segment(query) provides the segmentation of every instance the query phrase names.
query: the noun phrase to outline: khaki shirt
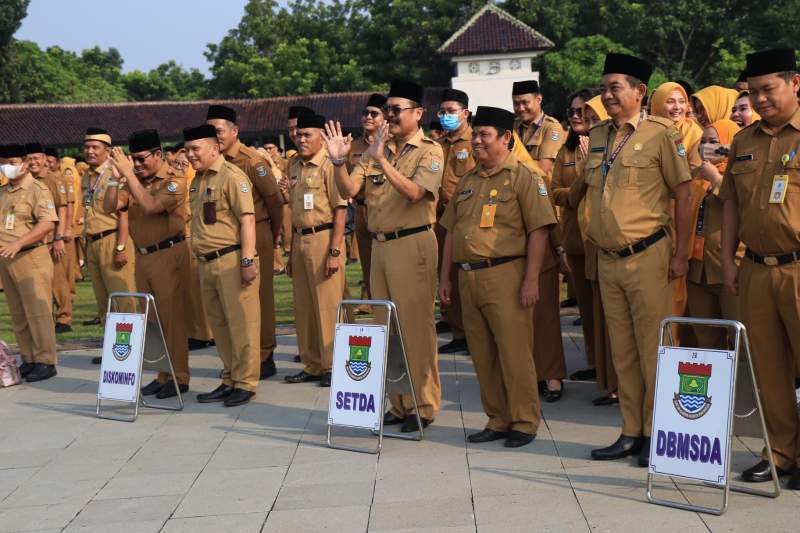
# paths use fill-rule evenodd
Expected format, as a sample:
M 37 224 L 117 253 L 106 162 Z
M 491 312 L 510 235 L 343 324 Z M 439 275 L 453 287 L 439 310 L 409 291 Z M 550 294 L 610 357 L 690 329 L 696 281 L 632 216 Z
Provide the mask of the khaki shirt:
M 109 180 L 112 176 L 111 163 L 107 162 L 96 168 L 89 167 L 82 177 L 82 188 L 84 192 L 84 233 L 88 235 L 95 235 L 111 229 L 118 229 L 118 215 L 114 213 L 107 213 L 103 211 L 103 204 Z
M 8 183 L 0 188 L 0 246 L 5 246 L 14 242 L 29 232 L 40 221 L 58 222 L 58 217 L 53 199 L 48 187 L 42 182 L 29 175 L 19 179 L 15 184 Z
M 533 121 L 530 125 L 524 125 L 518 117 L 515 121 L 515 129 L 518 133 L 525 147 L 531 156 L 536 161 L 540 161 L 544 159 L 555 159 L 561 146 L 565 140 L 566 135 L 558 120 L 547 115 L 542 115 L 541 119 Z
M 334 168 L 328 156 L 327 150 L 323 148 L 307 161 L 298 156 L 292 159 L 288 168 L 290 205 L 292 216 L 292 226 L 297 230 L 313 227 L 333 222 L 335 207 L 347 207 L 347 201 L 341 197 L 335 183 Z
M 739 218 L 738 238 L 756 254 L 765 256 L 778 255 L 800 251 L 800 156 L 796 155 L 784 165 L 781 160 L 783 155 L 797 152 L 800 144 L 800 108 L 789 122 L 779 130 L 770 129 L 763 121 L 758 121 L 743 129 L 734 137 L 729 156 L 727 169 L 720 191 L 720 199 L 736 201 Z M 769 203 L 775 175 L 788 175 L 788 182 L 783 203 Z
M 60 173 L 55 173 L 47 169 L 42 171 L 39 175 L 34 177 L 46 186 L 50 192 L 57 210 L 62 207 L 66 207 L 68 203 L 67 191 L 66 186 Z
M 191 215 L 191 247 L 195 255 L 204 255 L 232 245 L 240 244 L 240 220 L 245 215 L 254 214 L 253 196 L 249 179 L 235 164 L 226 161 L 221 154 L 210 168 L 197 175 L 192 182 L 189 192 Z M 206 224 L 203 215 L 203 206 L 205 202 L 215 203 L 216 223 Z
M 164 162 L 156 175 L 146 181 L 141 181 L 143 188 L 159 201 L 165 210 L 159 214 L 151 215 L 145 214 L 142 208 L 131 193 L 127 183 L 119 192 L 119 198 L 124 204 L 129 214 L 129 232 L 138 247 L 148 247 L 184 233 L 186 204 L 186 179 L 176 170 Z
M 365 186 L 366 201 L 368 210 L 368 230 L 373 233 L 385 233 L 432 224 L 436 222 L 436 204 L 442 177 L 443 153 L 440 145 L 428 137 L 419 129 L 408 141 L 401 154 L 396 154 L 396 146 L 393 140 L 389 140 L 386 145 L 387 157 L 398 171 L 428 192 L 420 201 L 413 203 L 393 187 L 383 173 L 382 167 L 366 153 L 350 175 L 360 186 Z
M 468 172 L 457 185 L 453 201 L 449 203 L 440 222 L 452 235 L 454 262 L 471 262 L 485 259 L 527 255 L 527 237 L 533 230 L 556 224 L 556 217 L 549 198 L 545 181 L 533 168 L 518 161 L 513 155 L 509 155 L 503 164 L 491 174 L 486 175 L 480 164 Z M 491 191 L 496 191 L 495 200 L 496 208 L 492 227 L 480 228 L 483 210 L 490 203 Z
M 252 191 L 256 222 L 269 220 L 267 205 L 271 203 L 279 204 L 283 203 L 278 185 L 268 163 L 258 151 L 243 144 L 237 140 L 228 152 L 224 154 L 226 160 L 240 168 L 250 180 L 253 186 Z
M 440 139 L 438 143 L 442 146 L 444 161 L 444 168 L 442 178 L 442 185 L 440 191 L 440 204 L 442 211 L 451 199 L 460 179 L 470 170 L 475 167 L 476 162 L 472 154 L 471 141 L 473 133 L 472 128 L 468 126 L 457 138 L 451 140 L 449 136 L 445 136 Z
M 588 189 L 586 197 L 588 212 L 587 238 L 604 250 L 618 250 L 633 244 L 653 234 L 670 223 L 670 191 L 681 184 L 691 180 L 690 171 L 681 142 L 681 135 L 669 120 L 651 116 L 636 115 L 618 131 L 611 119 L 596 126 L 590 131 L 590 146 L 585 168 L 585 179 Z M 606 148 L 610 157 L 617 145 L 630 131 L 634 131 L 619 153 L 605 178 L 601 175 Z
M 349 173 L 351 174 L 369 148 L 369 143 L 363 137 L 353 141 L 347 157 L 346 166 Z M 365 201 L 365 196 L 364 185 L 362 187 L 354 198 L 357 204 L 364 205 Z
M 570 204 L 569 199 L 570 187 L 577 177 L 576 150 L 570 150 L 565 144 L 559 151 L 554 164 L 551 186 L 554 202 L 559 208 L 559 222 L 561 227 L 562 243 L 567 254 L 579 255 L 584 253 L 584 247 L 579 225 L 577 207 Z

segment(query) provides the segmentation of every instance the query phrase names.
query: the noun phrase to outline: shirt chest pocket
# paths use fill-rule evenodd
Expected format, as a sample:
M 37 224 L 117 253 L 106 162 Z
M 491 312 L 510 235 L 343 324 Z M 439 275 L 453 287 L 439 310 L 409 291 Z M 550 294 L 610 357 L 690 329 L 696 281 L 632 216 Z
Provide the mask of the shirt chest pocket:
M 621 159 L 621 165 L 624 169 L 622 173 L 617 175 L 619 180 L 617 185 L 626 188 L 634 188 L 638 187 L 640 183 L 652 178 L 659 173 L 657 162 L 642 154 L 635 154 L 633 155 L 624 155 Z
M 598 153 L 591 153 L 584 167 L 585 179 L 585 183 L 589 186 L 598 188 L 602 187 L 602 154 Z
M 730 172 L 734 181 L 734 186 L 738 197 L 742 200 L 753 197 L 757 192 L 758 183 L 757 174 L 757 166 L 754 160 L 748 160 L 744 161 L 733 161 L 730 165 Z
M 784 171 L 787 176 L 788 174 L 787 195 L 800 193 L 800 162 L 793 160 L 787 164 Z

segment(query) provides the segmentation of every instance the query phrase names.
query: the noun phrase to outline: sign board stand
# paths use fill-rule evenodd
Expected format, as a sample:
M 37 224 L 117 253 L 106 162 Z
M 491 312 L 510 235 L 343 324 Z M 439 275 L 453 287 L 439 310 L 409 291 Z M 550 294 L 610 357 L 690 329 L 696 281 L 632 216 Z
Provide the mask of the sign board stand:
M 150 293 L 130 293 L 116 292 L 109 295 L 96 407 L 96 417 L 114 420 L 132 422 L 138 417 L 139 404 L 151 408 L 176 411 L 183 410 L 184 405 L 166 345 L 155 301 Z M 144 370 L 168 373 L 178 389 L 176 405 L 148 402 L 141 395 L 141 377 Z M 108 415 L 103 412 L 103 401 L 123 402 L 134 408 L 131 416 L 123 417 Z M 119 307 L 116 303 L 120 297 L 143 303 L 143 313 L 111 312 Z M 152 327 L 148 327 L 148 321 L 152 316 Z
M 648 502 L 680 509 L 717 515 L 723 514 L 728 508 L 730 491 L 775 498 L 780 495 L 780 486 L 772 456 L 768 455 L 772 479 L 772 490 L 761 490 L 731 482 L 731 442 L 734 432 L 735 408 L 738 385 L 745 388 L 755 402 L 748 416 L 757 412 L 761 427 L 757 436 L 762 437 L 766 449 L 771 449 L 752 365 L 746 328 L 739 321 L 673 317 L 669 317 L 661 322 L 652 433 L 647 485 Z M 723 489 L 721 507 L 708 507 L 654 497 L 653 492 L 653 479 L 656 474 L 703 482 L 707 486 Z M 684 324 L 705 327 L 725 328 L 734 338 L 733 351 L 675 347 L 672 336 L 672 324 Z M 747 375 L 737 377 L 740 365 Z M 746 357 L 746 361 L 739 365 L 742 352 Z
M 329 447 L 365 453 L 380 453 L 384 436 L 408 440 L 421 440 L 424 435 L 414 388 L 404 347 L 396 308 L 393 302 L 386 300 L 343 300 L 338 307 L 327 430 L 327 443 Z M 410 394 L 419 429 L 417 434 L 385 433 L 383 422 L 386 394 Z M 361 448 L 334 443 L 332 430 L 334 426 L 367 429 L 378 437 L 376 448 Z M 387 322 L 379 324 L 355 323 L 348 312 L 349 307 L 368 304 L 374 308 L 384 308 Z

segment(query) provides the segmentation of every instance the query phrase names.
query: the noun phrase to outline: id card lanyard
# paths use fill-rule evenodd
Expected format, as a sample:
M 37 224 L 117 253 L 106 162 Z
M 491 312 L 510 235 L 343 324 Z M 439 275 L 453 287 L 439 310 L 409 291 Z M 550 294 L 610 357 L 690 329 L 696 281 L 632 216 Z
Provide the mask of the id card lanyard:
M 630 139 L 636 130 L 634 129 L 627 133 L 610 155 L 608 154 L 611 135 L 610 128 L 606 138 L 601 168 L 602 180 L 602 187 L 604 190 L 607 176 L 613 164 L 626 144 Z M 644 112 L 640 111 L 639 119 L 637 123 L 637 127 L 643 121 Z

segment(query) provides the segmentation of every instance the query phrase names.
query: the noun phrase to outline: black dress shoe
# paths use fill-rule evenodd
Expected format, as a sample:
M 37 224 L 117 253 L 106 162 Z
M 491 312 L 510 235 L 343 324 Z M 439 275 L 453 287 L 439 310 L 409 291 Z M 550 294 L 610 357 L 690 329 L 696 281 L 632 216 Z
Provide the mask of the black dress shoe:
M 448 354 L 462 352 L 469 353 L 467 342 L 465 338 L 458 338 L 451 341 L 439 347 L 438 352 L 441 354 Z
M 319 381 L 319 386 L 323 388 L 327 388 L 331 386 L 332 373 L 331 372 L 327 372 L 322 374 Z
M 232 407 L 242 405 L 247 403 L 255 396 L 255 392 L 247 391 L 243 389 L 233 388 L 231 393 L 224 401 L 224 407 Z
M 94 318 L 87 320 L 83 321 L 81 325 L 86 326 L 101 325 L 101 321 L 99 317 L 94 317 Z
M 512 430 L 506 440 L 504 446 L 508 448 L 517 448 L 526 445 L 530 443 L 535 439 L 535 435 L 530 434 L 518 431 Z
M 398 417 L 390 411 L 384 414 L 383 422 L 384 426 L 389 425 L 395 425 L 404 423 L 405 418 Z
M 302 361 L 301 357 L 299 355 L 295 355 L 293 358 L 293 362 L 294 362 L 298 363 Z
M 163 387 L 164 385 L 160 383 L 156 380 L 154 380 L 145 386 L 141 390 L 141 394 L 144 396 L 149 396 L 157 394 Z
M 563 386 L 564 388 L 563 381 L 561 383 L 561 388 L 557 390 L 546 389 L 543 394 L 543 398 L 545 402 L 550 403 L 558 402 L 561 398 L 563 393 Z
M 569 375 L 569 379 L 575 381 L 584 381 L 595 380 L 597 376 L 596 368 L 587 368 L 585 369 L 578 370 Z
M 574 319 L 572 325 L 575 326 L 582 326 L 582 317 L 578 316 L 578 317 Z
M 91 364 L 96 365 L 100 365 L 102 362 L 102 357 L 98 357 L 100 356 L 96 357 L 93 357 L 91 360 Z
M 642 443 L 642 437 L 629 437 L 622 434 L 613 445 L 604 448 L 596 449 L 591 451 L 591 458 L 594 460 L 615 460 L 639 453 Z
M 223 401 L 230 396 L 234 389 L 224 384 L 222 384 L 212 391 L 208 393 L 197 394 L 197 401 L 200 403 L 210 403 Z
M 41 381 L 49 379 L 57 375 L 55 365 L 51 365 L 36 363 L 31 371 L 27 375 L 25 379 L 29 383 Z
M 292 375 L 285 376 L 285 381 L 288 383 L 302 383 L 309 382 L 318 381 L 322 378 L 319 376 L 315 376 L 308 373 L 303 370 L 296 374 Z
M 175 388 L 175 383 L 173 380 L 169 380 L 156 394 L 156 398 L 161 399 L 165 399 L 177 396 L 177 392 Z M 188 385 L 184 384 L 179 384 L 178 389 L 182 395 L 183 394 L 187 393 L 189 389 Z
M 406 418 L 401 427 L 401 433 L 409 433 L 419 431 L 419 427 L 416 416 L 411 415 Z M 425 428 L 429 426 L 433 421 L 432 419 L 428 419 L 420 416 L 422 423 L 422 427 Z
M 560 308 L 565 308 L 574 307 L 578 304 L 575 298 L 569 298 L 564 300 L 560 303 Z
M 639 450 L 638 458 L 637 462 L 639 467 L 649 467 L 649 457 L 651 442 L 651 437 L 643 437 L 640 452 Z
M 617 404 L 619 403 L 619 398 L 615 396 L 607 395 L 596 398 L 592 400 L 592 404 L 596 406 L 603 406 Z
M 509 432 L 505 431 L 497 431 L 487 428 L 477 433 L 474 433 L 468 436 L 467 440 L 472 443 L 482 443 L 489 442 L 509 437 Z
M 277 374 L 276 366 L 273 358 L 271 357 L 261 363 L 260 370 L 260 375 L 259 379 L 264 380 Z
M 800 467 L 796 467 L 789 480 L 787 486 L 788 490 L 800 490 Z
M 547 386 L 547 382 L 545 381 L 538 381 L 537 384 L 539 394 L 543 393 L 546 390 Z
M 19 369 L 20 373 L 23 378 L 27 376 L 33 369 L 35 364 L 31 363 L 23 362 L 19 367 Z
M 770 470 L 769 461 L 765 460 L 762 460 L 752 467 L 746 470 L 742 474 L 742 480 L 746 482 L 764 482 L 772 480 L 772 475 Z M 779 477 L 788 475 L 789 473 L 776 466 L 776 471 Z
M 57 323 L 55 325 L 55 333 L 58 334 L 70 332 L 73 330 L 69 324 Z
M 438 333 L 446 333 L 451 331 L 450 325 L 445 321 L 444 320 L 440 320 L 435 325 L 437 334 Z
M 188 338 L 188 350 L 191 351 L 207 348 L 211 345 L 210 341 L 196 339 L 192 338 Z

